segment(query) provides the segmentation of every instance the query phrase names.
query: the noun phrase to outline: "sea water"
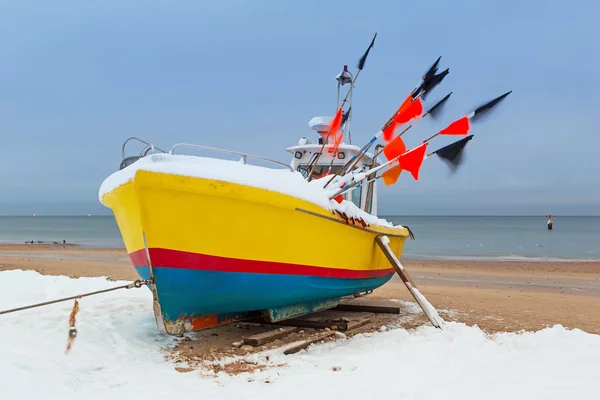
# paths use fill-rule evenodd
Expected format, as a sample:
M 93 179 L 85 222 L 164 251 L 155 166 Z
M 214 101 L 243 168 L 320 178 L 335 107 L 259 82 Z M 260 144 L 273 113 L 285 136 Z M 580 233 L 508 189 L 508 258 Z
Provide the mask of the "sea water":
M 600 217 L 555 217 L 553 229 L 547 230 L 547 219 L 543 216 L 536 217 L 518 216 L 440 216 L 436 217 L 388 216 L 387 219 L 395 224 L 407 225 L 414 234 L 415 240 L 406 240 L 403 255 L 403 259 L 454 259 L 525 260 L 558 261 L 581 260 L 600 261 Z
M 600 261 L 600 217 L 554 217 L 554 230 L 548 230 L 545 216 L 536 217 L 478 216 L 467 217 L 461 216 L 382 216 L 393 223 L 408 226 L 414 234 L 416 240 L 406 240 L 402 259 L 465 259 L 566 261 L 573 260 Z M 70 216 L 64 217 L 44 216 L 28 217 L 0 217 L 0 243 L 24 243 L 28 241 L 60 242 L 65 241 L 89 247 L 124 247 L 115 219 L 111 216 Z
M 73 243 L 88 247 L 124 247 L 116 221 L 113 216 L 28 216 L 24 217 L 18 216 L 0 216 L 0 243 L 20 243 L 41 241 L 45 243 L 60 242 L 64 240 L 68 243 Z

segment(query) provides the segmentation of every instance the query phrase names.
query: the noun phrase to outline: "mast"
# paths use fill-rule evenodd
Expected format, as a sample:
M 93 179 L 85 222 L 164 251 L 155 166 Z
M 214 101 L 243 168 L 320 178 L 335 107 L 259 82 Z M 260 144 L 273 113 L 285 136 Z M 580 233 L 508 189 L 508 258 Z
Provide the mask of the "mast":
M 347 127 L 347 132 L 348 138 L 346 142 L 347 144 L 351 144 L 350 128 L 350 124 L 352 112 L 352 84 L 354 76 L 348 69 L 348 65 L 344 65 L 342 72 L 335 77 L 338 83 L 337 88 L 337 96 L 336 107 L 335 111 L 339 110 L 339 103 L 340 93 L 341 87 L 346 84 L 350 84 L 349 102 L 348 115 L 345 122 L 344 127 L 348 126 Z

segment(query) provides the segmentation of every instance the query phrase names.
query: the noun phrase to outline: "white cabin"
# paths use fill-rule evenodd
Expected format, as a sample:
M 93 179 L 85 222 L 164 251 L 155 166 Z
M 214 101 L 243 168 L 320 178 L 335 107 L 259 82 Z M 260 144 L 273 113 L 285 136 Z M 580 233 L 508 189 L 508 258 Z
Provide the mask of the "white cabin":
M 345 166 L 349 159 L 360 152 L 360 148 L 358 146 L 342 142 L 339 146 L 332 164 L 333 153 L 328 151 L 333 146 L 329 144 L 326 145 L 322 155 L 320 156 L 312 178 L 317 178 L 326 175 L 331 167 L 330 174 L 334 174 Z M 321 135 L 317 143 L 313 143 L 310 139 L 303 137 L 299 140 L 298 145 L 292 146 L 285 150 L 293 155 L 291 167 L 303 174 L 304 177 L 308 177 L 311 168 L 321 149 L 324 138 Z M 373 215 L 377 215 L 377 181 L 373 181 L 352 190 L 344 195 L 345 199 L 352 202 L 357 206 L 367 212 Z M 330 117 L 315 117 L 309 122 L 309 126 L 321 134 L 331 119 Z M 355 167 L 359 167 L 365 164 L 370 168 L 381 164 L 378 159 L 373 160 L 373 153 L 364 153 Z M 373 176 L 368 178 L 365 182 L 375 177 Z

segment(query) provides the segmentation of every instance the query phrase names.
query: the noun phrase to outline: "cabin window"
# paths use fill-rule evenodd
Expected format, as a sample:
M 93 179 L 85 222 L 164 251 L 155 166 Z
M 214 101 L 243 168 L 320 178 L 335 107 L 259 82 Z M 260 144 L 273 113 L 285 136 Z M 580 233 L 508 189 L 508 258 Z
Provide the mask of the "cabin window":
M 362 186 L 359 187 L 351 191 L 351 200 L 356 206 L 360 208 L 361 197 L 362 193 Z
M 323 176 L 329 172 L 329 174 L 334 174 L 340 170 L 342 166 L 332 166 L 330 171 L 330 164 L 323 165 L 317 165 L 313 174 L 313 178 L 317 178 Z M 305 179 L 307 178 L 312 168 L 312 164 L 302 164 L 296 168 L 298 172 L 300 172 Z
M 308 177 L 309 171 L 306 167 L 307 166 L 302 165 L 297 167 L 297 171 L 300 172 L 305 179 Z

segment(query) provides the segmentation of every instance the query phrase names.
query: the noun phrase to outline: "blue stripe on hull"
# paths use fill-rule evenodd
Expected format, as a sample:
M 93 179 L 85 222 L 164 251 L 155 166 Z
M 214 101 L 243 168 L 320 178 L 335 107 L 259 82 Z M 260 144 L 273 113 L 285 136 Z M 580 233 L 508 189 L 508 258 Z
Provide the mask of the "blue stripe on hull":
M 203 315 L 262 310 L 326 299 L 333 299 L 367 290 L 375 289 L 388 281 L 392 275 L 371 278 L 351 279 L 305 276 L 295 275 L 225 272 L 168 268 L 154 268 L 159 299 L 165 319 L 174 320 L 183 315 Z M 145 279 L 149 278 L 148 267 L 135 267 L 140 276 Z

